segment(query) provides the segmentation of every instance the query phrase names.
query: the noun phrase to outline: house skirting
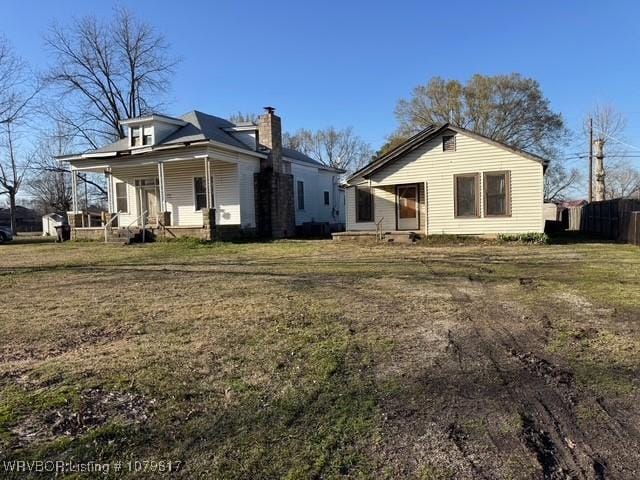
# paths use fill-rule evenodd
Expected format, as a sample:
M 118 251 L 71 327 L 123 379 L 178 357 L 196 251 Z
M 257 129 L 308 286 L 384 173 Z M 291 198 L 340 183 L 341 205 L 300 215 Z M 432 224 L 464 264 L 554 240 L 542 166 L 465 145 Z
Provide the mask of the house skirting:
M 255 228 L 243 228 L 239 225 L 218 225 L 212 228 L 199 226 L 170 226 L 165 228 L 153 226 L 147 226 L 146 229 L 152 236 L 151 238 L 168 240 L 182 238 L 194 238 L 206 241 L 232 241 L 256 238 L 257 234 Z M 72 228 L 72 232 L 71 239 L 79 241 L 104 241 L 104 228 L 100 227 L 94 227 L 90 228 Z

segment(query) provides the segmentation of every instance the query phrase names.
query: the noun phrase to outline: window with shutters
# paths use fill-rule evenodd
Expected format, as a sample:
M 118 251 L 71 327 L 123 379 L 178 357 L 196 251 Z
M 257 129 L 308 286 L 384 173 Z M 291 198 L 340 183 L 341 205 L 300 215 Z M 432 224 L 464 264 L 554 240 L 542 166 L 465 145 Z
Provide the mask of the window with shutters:
M 370 187 L 355 187 L 356 213 L 356 222 L 372 222 L 374 218 L 373 203 L 373 195 Z
M 454 201 L 455 217 L 478 217 L 480 209 L 478 192 L 479 188 L 479 175 L 476 173 L 470 174 L 454 175 Z
M 510 216 L 510 172 L 506 172 L 488 172 L 484 173 L 484 179 L 483 183 L 485 196 L 484 211 L 485 216 Z
M 442 142 L 443 151 L 456 151 L 456 139 L 455 135 L 446 135 L 442 137 Z

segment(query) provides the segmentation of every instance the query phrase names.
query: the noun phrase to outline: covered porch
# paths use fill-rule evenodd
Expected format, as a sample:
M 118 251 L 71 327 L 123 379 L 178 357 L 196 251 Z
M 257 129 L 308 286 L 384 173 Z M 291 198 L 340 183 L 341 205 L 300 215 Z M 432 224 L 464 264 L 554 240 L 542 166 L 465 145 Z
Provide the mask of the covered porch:
M 92 235 L 82 222 L 83 215 L 78 206 L 78 174 L 87 172 L 104 174 L 107 196 L 107 211 L 103 213 L 101 230 L 132 229 L 153 229 L 171 236 L 195 236 L 208 239 L 214 238 L 216 227 L 240 227 L 240 179 L 238 163 L 232 159 L 216 158 L 207 153 L 186 156 L 146 159 L 114 160 L 110 162 L 78 162 L 72 165 L 72 211 L 68 213 L 69 223 L 76 232 L 75 238 Z
M 347 232 L 342 232 L 334 237 L 339 239 L 351 236 L 360 237 L 367 234 L 372 235 L 381 234 L 403 236 L 427 235 L 427 203 L 426 198 L 427 186 L 426 182 L 397 183 L 389 184 L 374 184 L 367 182 L 356 186 L 348 187 L 346 196 L 348 223 L 350 227 Z

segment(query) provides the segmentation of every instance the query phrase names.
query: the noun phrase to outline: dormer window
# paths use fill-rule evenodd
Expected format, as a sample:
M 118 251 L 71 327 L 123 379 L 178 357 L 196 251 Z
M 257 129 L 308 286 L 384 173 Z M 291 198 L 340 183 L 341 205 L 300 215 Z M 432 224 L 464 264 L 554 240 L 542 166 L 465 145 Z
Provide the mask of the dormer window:
M 131 146 L 134 147 L 142 146 L 142 142 L 141 127 L 132 127 L 131 130 Z
M 137 126 L 135 127 L 131 127 L 131 147 L 149 146 L 153 144 L 153 130 L 151 126 Z
M 152 127 L 148 126 L 144 126 L 146 127 L 143 127 L 143 145 L 152 145 L 153 141 L 152 132 Z

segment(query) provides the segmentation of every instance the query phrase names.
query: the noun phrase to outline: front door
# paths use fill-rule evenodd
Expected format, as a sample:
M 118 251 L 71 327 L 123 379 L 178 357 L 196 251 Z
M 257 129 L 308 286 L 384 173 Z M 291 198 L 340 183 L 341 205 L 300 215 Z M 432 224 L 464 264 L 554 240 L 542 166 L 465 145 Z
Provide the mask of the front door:
M 397 224 L 399 230 L 419 230 L 419 225 L 418 192 L 417 185 L 404 185 L 402 186 L 397 186 L 396 196 L 397 200 Z
M 158 208 L 159 202 L 157 189 L 153 188 L 154 189 L 145 188 L 143 191 L 144 199 L 143 201 L 144 205 L 144 209 L 147 210 L 147 223 L 152 224 L 156 223 L 158 216 Z
M 137 194 L 138 212 L 140 216 L 138 219 L 138 225 L 147 225 L 156 224 L 160 207 L 159 183 L 157 178 L 144 178 L 142 179 L 136 179 L 135 182 Z M 143 219 L 142 214 L 146 212 Z

